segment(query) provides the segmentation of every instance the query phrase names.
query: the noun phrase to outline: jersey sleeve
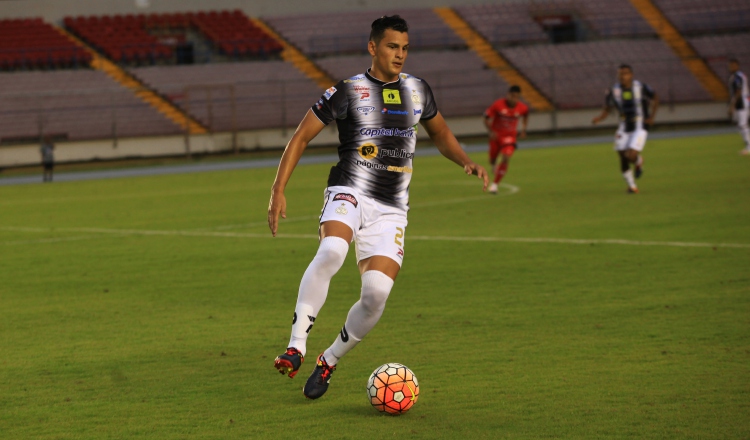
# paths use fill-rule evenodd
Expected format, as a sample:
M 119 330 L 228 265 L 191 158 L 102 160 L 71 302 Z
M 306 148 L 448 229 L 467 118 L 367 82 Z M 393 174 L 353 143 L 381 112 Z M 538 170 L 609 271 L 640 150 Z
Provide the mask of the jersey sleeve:
M 733 74 L 731 81 L 732 94 L 733 93 L 735 93 L 742 88 L 742 80 L 739 75 L 735 74 Z
M 423 111 L 420 120 L 429 120 L 433 118 L 437 115 L 438 111 L 437 104 L 435 101 L 433 93 L 430 86 L 428 85 L 426 81 L 422 80 L 423 85 L 424 87 L 423 92 L 425 100 L 423 107 Z
M 485 110 L 484 115 L 487 118 L 493 118 L 497 116 L 498 110 L 497 112 L 497 107 L 498 101 L 494 101 L 492 105 Z
M 653 88 L 646 84 L 643 84 L 642 89 L 643 95 L 650 99 L 653 99 L 655 95 L 655 92 Z
M 525 104 L 524 104 L 521 115 L 524 116 L 528 116 L 529 112 L 529 106 Z
M 609 108 L 614 107 L 616 107 L 616 103 L 611 89 L 606 90 L 605 103 L 605 107 Z
M 319 100 L 310 108 L 317 118 L 326 125 L 337 119 L 342 119 L 346 118 L 348 107 L 348 100 L 344 88 L 345 85 L 343 81 L 326 90 Z

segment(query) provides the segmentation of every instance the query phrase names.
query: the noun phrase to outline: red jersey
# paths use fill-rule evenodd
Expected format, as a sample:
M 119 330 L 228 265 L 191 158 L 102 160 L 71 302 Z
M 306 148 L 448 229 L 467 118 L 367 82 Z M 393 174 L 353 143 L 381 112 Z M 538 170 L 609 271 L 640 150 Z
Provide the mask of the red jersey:
M 527 105 L 520 101 L 516 103 L 515 107 L 509 107 L 504 97 L 494 102 L 485 112 L 485 117 L 494 119 L 491 127 L 494 132 L 501 136 L 516 136 L 518 120 L 522 117 L 528 115 L 529 109 Z

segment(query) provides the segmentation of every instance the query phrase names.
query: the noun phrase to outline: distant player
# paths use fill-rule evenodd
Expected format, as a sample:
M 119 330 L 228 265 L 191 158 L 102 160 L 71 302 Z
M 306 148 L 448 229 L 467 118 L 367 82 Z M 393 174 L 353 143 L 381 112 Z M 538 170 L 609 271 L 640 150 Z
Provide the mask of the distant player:
M 488 186 L 487 172 L 466 155 L 439 112 L 430 88 L 425 81 L 402 72 L 409 45 L 407 22 L 398 16 L 384 16 L 372 22 L 368 50 L 373 60 L 366 72 L 341 81 L 327 90 L 320 99 L 307 113 L 289 142 L 282 157 L 273 186 L 268 211 L 268 221 L 272 234 L 276 235 L 280 218 L 286 218 L 285 188 L 306 146 L 329 124 L 335 121 L 339 132 L 338 164 L 331 169 L 324 195 L 325 200 L 319 223 L 319 246 L 317 253 L 305 272 L 300 283 L 289 343 L 286 350 L 275 359 L 274 368 L 291 377 L 296 375 L 304 359 L 307 338 L 326 299 L 331 279 L 342 267 L 352 241 L 356 243 L 355 250 L 362 283 L 360 299 L 350 308 L 345 324 L 331 346 L 317 357 L 316 366 L 302 391 L 310 399 L 320 398 L 327 390 L 331 377 L 341 359 L 364 338 L 380 319 L 404 257 L 410 182 L 417 137 L 417 125 L 421 124 L 442 154 L 463 168 L 464 172 L 477 175 Z
M 730 58 L 729 63 L 730 78 L 729 76 L 729 90 L 730 100 L 728 109 L 730 118 L 736 122 L 745 143 L 745 148 L 739 152 L 744 155 L 750 155 L 750 129 L 748 126 L 748 122 L 750 103 L 750 93 L 747 76 L 742 72 L 739 71 L 739 60 Z
M 527 105 L 520 101 L 521 90 L 519 86 L 514 85 L 509 88 L 507 96 L 496 101 L 484 112 L 484 123 L 489 133 L 489 160 L 494 169 L 494 179 L 489 188 L 490 193 L 497 194 L 498 190 L 498 185 L 507 172 L 510 159 L 517 147 L 517 137 L 525 138 L 528 121 L 528 115 L 529 109 Z M 517 131 L 518 119 L 522 119 L 522 129 L 519 137 Z M 498 155 L 501 155 L 501 162 L 496 165 Z
M 52 140 L 52 137 L 48 135 L 45 135 L 42 140 L 40 151 L 43 168 L 43 182 L 52 182 L 53 178 L 54 164 L 54 152 L 55 146 Z
M 647 130 L 652 126 L 658 107 L 659 101 L 656 92 L 646 84 L 633 79 L 633 71 L 631 66 L 624 64 L 618 68 L 618 81 L 608 92 L 603 110 L 599 116 L 593 118 L 592 123 L 597 124 L 607 118 L 612 108 L 616 108 L 620 116 L 620 123 L 615 136 L 615 148 L 620 158 L 621 170 L 628 187 L 628 193 L 638 193 L 638 188 L 634 179 L 641 177 L 643 170 L 643 159 L 642 152 L 646 142 L 648 134 Z M 632 163 L 634 170 L 630 168 Z

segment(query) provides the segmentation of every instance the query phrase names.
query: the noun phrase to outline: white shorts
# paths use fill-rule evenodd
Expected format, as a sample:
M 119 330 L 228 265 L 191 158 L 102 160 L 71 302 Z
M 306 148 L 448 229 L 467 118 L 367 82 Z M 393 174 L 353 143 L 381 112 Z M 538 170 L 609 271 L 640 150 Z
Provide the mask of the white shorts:
M 645 129 L 637 129 L 631 132 L 626 132 L 622 125 L 617 131 L 615 136 L 614 149 L 617 151 L 623 151 L 630 149 L 638 151 L 642 151 L 645 145 L 647 139 L 648 133 Z
M 345 186 L 330 186 L 324 192 L 324 205 L 319 222 L 338 221 L 346 224 L 352 229 L 356 252 L 357 262 L 375 256 L 385 256 L 395 261 L 401 266 L 404 254 L 405 234 L 407 223 L 406 211 L 387 205 L 368 197 L 360 195 L 355 189 Z
M 743 109 L 735 109 L 734 114 L 735 121 L 740 129 L 742 129 L 748 126 L 748 119 L 749 113 L 747 108 Z

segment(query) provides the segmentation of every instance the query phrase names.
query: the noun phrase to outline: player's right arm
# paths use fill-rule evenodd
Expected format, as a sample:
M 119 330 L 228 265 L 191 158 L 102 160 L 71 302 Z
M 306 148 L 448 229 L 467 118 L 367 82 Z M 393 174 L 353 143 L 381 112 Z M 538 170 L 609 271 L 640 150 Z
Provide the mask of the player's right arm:
M 612 91 L 608 90 L 605 100 L 605 104 L 600 114 L 592 119 L 592 124 L 596 125 L 607 118 L 613 105 Z
M 272 188 L 268 211 L 268 224 L 273 236 L 277 233 L 279 217 L 286 218 L 286 202 L 284 192 L 286 186 L 292 174 L 309 142 L 316 137 L 325 126 L 314 114 L 311 109 L 307 113 L 301 122 L 284 150 Z
M 494 110 L 496 105 L 496 101 L 493 105 L 488 108 L 485 112 L 483 121 L 486 128 L 488 132 L 489 139 L 495 139 L 497 136 L 495 132 L 492 127 L 496 113 Z

